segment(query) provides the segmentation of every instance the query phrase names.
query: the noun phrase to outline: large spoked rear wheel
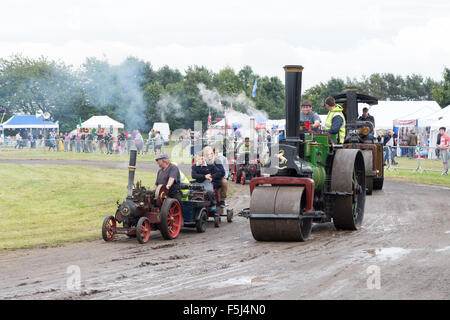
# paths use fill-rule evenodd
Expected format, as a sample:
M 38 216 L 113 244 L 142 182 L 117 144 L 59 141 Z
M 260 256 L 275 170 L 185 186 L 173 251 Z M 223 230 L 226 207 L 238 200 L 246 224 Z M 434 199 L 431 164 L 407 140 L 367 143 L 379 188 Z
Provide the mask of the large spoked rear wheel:
M 364 214 L 365 198 L 366 194 L 365 173 L 364 159 L 360 151 L 355 149 L 342 149 L 337 151 L 333 162 L 331 184 L 331 191 L 338 194 L 334 196 L 333 215 L 333 221 L 336 228 L 346 230 L 356 230 L 361 226 Z
M 143 244 L 149 241 L 150 235 L 151 230 L 150 225 L 149 219 L 145 217 L 141 217 L 138 221 L 136 229 L 136 237 L 139 243 Z
M 104 219 L 102 227 L 102 236 L 105 241 L 110 241 L 114 239 L 116 232 L 116 221 L 114 217 L 112 216 L 108 216 Z
M 164 239 L 169 240 L 175 239 L 179 234 L 181 229 L 182 219 L 182 213 L 181 206 L 177 200 L 172 198 L 167 198 L 162 205 L 161 210 L 161 217 L 160 230 L 162 235 Z

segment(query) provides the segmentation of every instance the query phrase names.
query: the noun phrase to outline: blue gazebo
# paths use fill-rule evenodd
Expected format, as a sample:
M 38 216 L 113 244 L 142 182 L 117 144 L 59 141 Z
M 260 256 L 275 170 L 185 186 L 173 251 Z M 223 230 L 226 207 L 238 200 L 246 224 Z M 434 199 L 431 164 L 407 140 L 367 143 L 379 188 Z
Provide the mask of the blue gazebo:
M 42 117 L 38 117 L 34 115 L 13 115 L 12 117 L 2 124 L 0 126 L 1 130 L 12 129 L 59 129 L 59 124 L 51 121 L 47 121 Z

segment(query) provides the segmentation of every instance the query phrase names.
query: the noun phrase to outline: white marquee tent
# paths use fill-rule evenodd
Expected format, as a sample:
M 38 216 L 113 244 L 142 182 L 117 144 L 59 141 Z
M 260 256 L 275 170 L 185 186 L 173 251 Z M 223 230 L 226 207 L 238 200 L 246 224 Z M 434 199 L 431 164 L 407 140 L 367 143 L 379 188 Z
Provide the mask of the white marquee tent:
M 111 126 L 115 129 L 124 128 L 124 124 L 121 123 L 105 115 L 106 116 L 93 116 L 87 120 L 83 122 L 82 121 L 81 127 L 84 128 L 97 128 L 100 124 L 101 128 L 105 128 L 107 129 L 111 127 Z
M 419 126 L 430 126 L 432 130 L 435 129 L 439 129 L 439 127 L 445 127 L 450 130 L 450 105 L 442 109 L 437 112 L 430 115 L 426 118 L 419 121 Z
M 448 135 L 450 132 L 450 105 L 430 115 L 424 119 L 419 120 L 419 127 L 430 127 L 429 138 L 429 147 L 436 147 L 437 138 L 439 131 L 439 127 L 445 127 Z M 434 152 L 429 152 L 429 158 L 435 158 Z
M 109 130 L 112 125 L 113 131 L 113 135 L 117 136 L 118 132 L 118 129 L 123 129 L 125 125 L 121 123 L 105 115 L 106 116 L 93 116 L 87 120 L 81 123 L 81 128 L 94 129 L 98 129 L 99 124 L 101 128 L 105 129 L 105 131 Z M 77 129 L 75 129 L 70 132 L 70 136 L 77 133 Z
M 374 116 L 376 130 L 384 130 L 393 129 L 393 120 L 413 120 L 428 119 L 433 114 L 435 114 L 441 110 L 440 106 L 434 101 L 379 101 L 377 105 L 369 106 L 365 104 L 359 104 L 359 113 L 361 116 L 363 107 L 368 107 L 370 115 Z

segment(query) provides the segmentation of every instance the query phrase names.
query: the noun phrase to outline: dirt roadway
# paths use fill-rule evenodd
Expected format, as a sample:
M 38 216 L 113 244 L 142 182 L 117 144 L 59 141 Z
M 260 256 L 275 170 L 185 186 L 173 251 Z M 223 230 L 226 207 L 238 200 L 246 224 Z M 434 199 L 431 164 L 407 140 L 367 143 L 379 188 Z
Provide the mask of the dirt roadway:
M 198 234 L 193 230 L 184 229 L 177 240 L 164 241 L 156 230 L 148 244 L 140 245 L 133 239 L 122 238 L 107 244 L 103 240 L 71 244 L 55 248 L 10 251 L 0 254 L 0 299 L 237 299 L 450 299 L 450 228 L 449 209 L 450 189 L 437 187 L 417 185 L 402 181 L 386 180 L 385 189 L 367 198 L 364 227 L 358 232 L 336 231 L 332 224 L 315 225 L 311 239 L 304 243 L 268 243 L 256 242 L 251 235 L 248 220 L 237 216 L 231 225 L 223 221 L 220 228 L 214 228 L 211 220 L 206 233 Z M 248 187 L 237 187 L 234 199 L 229 200 L 236 212 L 249 204 Z M 67 290 L 67 281 L 71 275 L 69 266 L 79 266 L 81 273 L 81 290 Z M 371 280 L 379 269 L 380 289 L 368 289 L 368 284 L 377 284 Z

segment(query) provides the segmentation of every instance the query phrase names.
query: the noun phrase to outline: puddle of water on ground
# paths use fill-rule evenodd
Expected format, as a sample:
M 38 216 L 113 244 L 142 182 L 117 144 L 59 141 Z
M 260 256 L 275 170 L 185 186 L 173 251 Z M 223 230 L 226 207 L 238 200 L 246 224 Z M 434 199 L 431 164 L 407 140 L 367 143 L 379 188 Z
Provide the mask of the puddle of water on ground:
M 434 250 L 437 252 L 444 252 L 450 250 L 450 246 L 449 246 L 439 249 Z
M 390 248 L 379 248 L 374 250 L 374 256 L 381 261 L 394 260 L 398 259 L 403 256 L 410 253 L 412 251 L 411 249 L 407 249 L 396 247 L 392 247 Z
M 233 286 L 240 285 L 246 285 L 244 286 L 252 285 L 252 279 L 256 279 L 256 276 L 240 276 L 242 277 L 232 278 L 228 279 L 228 280 L 216 282 L 217 283 L 210 283 L 212 284 L 208 285 L 216 288 Z

